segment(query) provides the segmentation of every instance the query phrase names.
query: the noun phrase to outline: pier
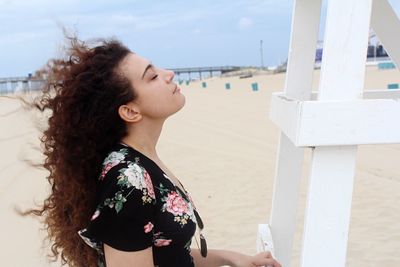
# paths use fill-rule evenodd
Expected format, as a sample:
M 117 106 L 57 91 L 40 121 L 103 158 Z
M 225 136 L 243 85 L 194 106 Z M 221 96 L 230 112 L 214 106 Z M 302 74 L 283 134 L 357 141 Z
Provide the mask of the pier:
M 236 66 L 218 66 L 214 67 L 197 67 L 181 68 L 177 68 L 169 69 L 173 71 L 174 71 L 180 81 L 180 75 L 183 74 L 188 74 L 189 80 L 191 79 L 191 74 L 194 73 L 198 73 L 199 75 L 200 81 L 202 78 L 202 74 L 205 73 L 209 73 L 211 78 L 212 76 L 213 78 L 213 73 L 223 74 L 227 72 L 239 70 L 246 67 Z
M 0 78 L 0 94 L 4 94 L 18 92 L 23 92 L 39 90 L 44 85 L 45 81 L 44 79 L 36 78 L 30 75 L 25 77 L 16 77 Z M 211 78 L 214 75 L 220 75 L 232 71 L 234 71 L 249 67 L 237 66 L 217 66 L 213 67 L 198 67 L 178 68 L 174 68 L 168 69 L 174 71 L 178 79 L 181 80 L 180 74 L 188 74 L 188 80 L 192 80 L 191 74 L 198 74 L 200 79 L 202 79 L 204 73 L 209 73 Z
M 26 77 L 18 77 L 0 78 L 0 94 L 5 94 L 9 93 L 22 92 L 33 91 L 40 90 L 44 84 L 46 80 L 42 79 L 33 78 L 30 76 Z

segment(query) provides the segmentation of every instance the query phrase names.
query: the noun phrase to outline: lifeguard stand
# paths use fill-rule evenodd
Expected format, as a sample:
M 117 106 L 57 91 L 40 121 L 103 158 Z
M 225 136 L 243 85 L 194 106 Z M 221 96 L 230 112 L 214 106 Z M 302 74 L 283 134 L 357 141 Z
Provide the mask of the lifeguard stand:
M 277 163 L 272 206 L 269 224 L 259 225 L 257 244 L 258 251 L 271 250 L 284 267 L 289 267 L 294 235 L 304 148 L 312 148 L 312 161 L 305 215 L 301 261 L 301 267 L 341 267 L 345 265 L 357 146 L 364 144 L 400 143 L 400 90 L 379 90 L 363 92 L 369 30 L 371 26 L 383 44 L 390 57 L 398 68 L 400 64 L 400 22 L 387 0 L 332 0 L 328 2 L 319 92 L 311 92 L 315 55 L 319 27 L 322 0 L 295 0 L 292 21 L 292 28 L 284 93 L 274 93 L 271 100 L 270 118 L 281 130 L 278 148 Z

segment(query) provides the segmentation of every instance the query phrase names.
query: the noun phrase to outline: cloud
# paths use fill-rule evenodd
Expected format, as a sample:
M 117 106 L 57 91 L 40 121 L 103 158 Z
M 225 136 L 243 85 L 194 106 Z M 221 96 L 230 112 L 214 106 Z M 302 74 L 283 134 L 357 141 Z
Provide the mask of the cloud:
M 242 17 L 238 22 L 238 27 L 240 30 L 244 30 L 249 28 L 253 25 L 253 21 L 250 18 L 246 17 Z
M 290 21 L 290 7 L 292 0 L 264 0 L 180 1 L 174 0 L 170 1 L 156 0 L 151 2 L 139 0 L 118 0 L 114 1 L 104 0 L 89 1 L 73 0 L 62 0 L 58 1 L 50 0 L 0 0 L 0 27 L 3 37 L 0 41 L 0 47 L 10 63 L 0 66 L 0 76 L 15 75 L 33 70 L 55 54 L 53 48 L 63 45 L 60 26 L 64 26 L 70 32 L 76 32 L 81 39 L 109 36 L 117 37 L 140 53 L 162 64 L 169 65 L 171 58 L 179 58 L 181 66 L 187 65 L 212 64 L 209 62 L 233 62 L 234 58 L 226 55 L 238 47 L 233 45 L 230 51 L 226 49 L 226 43 L 240 43 L 243 47 L 247 47 L 242 36 L 237 34 L 239 30 L 248 33 L 250 38 L 257 40 L 270 31 L 269 25 L 280 25 L 273 28 L 273 33 L 281 29 L 281 24 L 274 23 L 277 19 Z M 234 59 L 240 64 L 248 64 L 250 56 Z M 193 50 L 203 51 L 195 56 Z M 23 54 L 19 51 L 22 47 L 27 52 Z M 47 49 L 38 49 L 43 47 Z

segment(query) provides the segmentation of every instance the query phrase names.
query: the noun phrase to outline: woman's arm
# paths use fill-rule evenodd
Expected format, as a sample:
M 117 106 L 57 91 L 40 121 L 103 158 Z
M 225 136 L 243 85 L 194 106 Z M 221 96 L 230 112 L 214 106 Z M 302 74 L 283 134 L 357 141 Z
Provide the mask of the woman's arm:
M 130 252 L 118 250 L 104 243 L 104 250 L 107 267 L 149 267 L 154 266 L 153 262 L 153 258 L 152 247 L 138 251 L 132 251 Z
M 194 261 L 196 267 L 218 267 L 227 265 L 234 267 L 250 267 L 261 266 L 282 267 L 272 256 L 270 252 L 262 252 L 255 255 L 251 256 L 233 251 L 214 249 L 209 249 L 206 257 L 201 256 L 199 249 L 194 249 L 194 247 L 191 251 L 191 256 L 193 257 Z
M 200 251 L 199 249 L 193 249 L 195 248 L 191 249 L 191 255 L 194 259 L 195 265 L 197 267 L 218 267 L 226 265 L 231 266 L 233 266 L 234 259 L 241 256 L 238 255 L 244 255 L 239 253 L 231 251 L 214 249 L 208 249 L 207 256 L 208 257 L 205 257 L 201 256 Z

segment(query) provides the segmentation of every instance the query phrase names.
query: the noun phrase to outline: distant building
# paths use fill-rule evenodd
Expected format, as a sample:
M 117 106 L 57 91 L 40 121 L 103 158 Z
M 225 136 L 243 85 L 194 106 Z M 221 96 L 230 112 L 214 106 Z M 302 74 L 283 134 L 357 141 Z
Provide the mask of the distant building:
M 367 58 L 371 59 L 374 58 L 387 58 L 388 56 L 387 52 L 386 51 L 383 46 L 384 45 L 379 44 L 377 45 L 369 45 L 368 47 L 367 54 Z M 324 48 L 320 47 L 316 49 L 315 62 L 319 63 L 322 61 L 323 49 Z

